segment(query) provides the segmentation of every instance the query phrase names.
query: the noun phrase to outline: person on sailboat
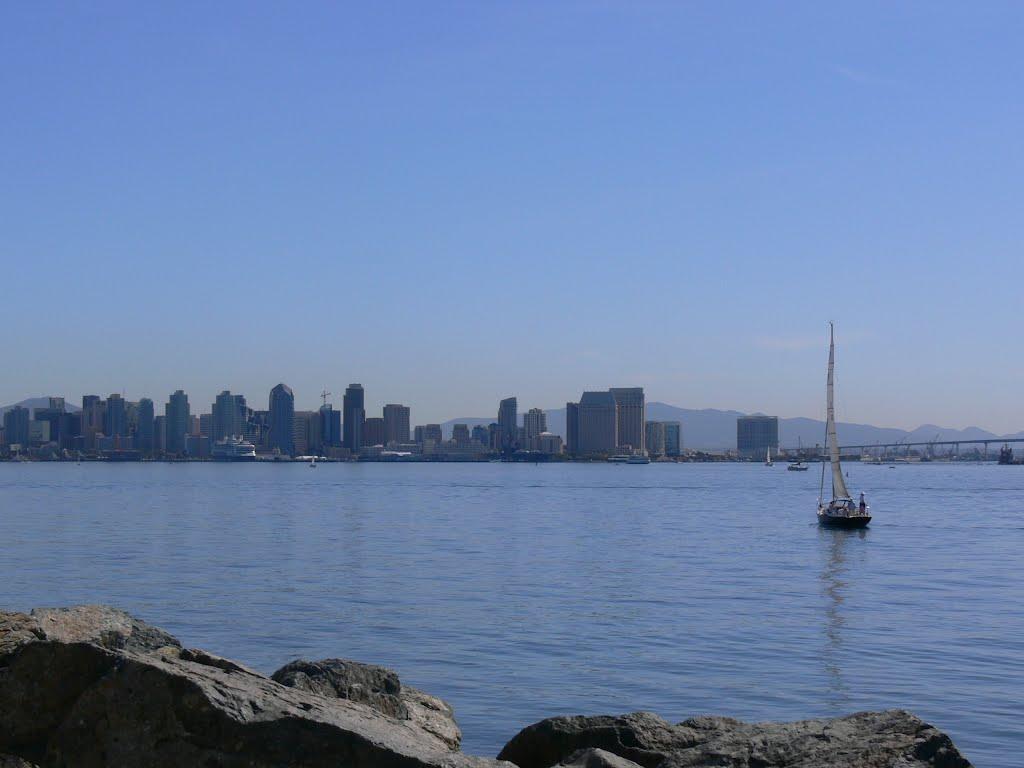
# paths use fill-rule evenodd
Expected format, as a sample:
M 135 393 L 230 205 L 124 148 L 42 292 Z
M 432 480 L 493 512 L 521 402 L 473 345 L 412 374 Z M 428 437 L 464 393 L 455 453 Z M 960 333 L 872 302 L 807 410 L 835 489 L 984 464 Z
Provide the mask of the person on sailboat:
M 861 514 L 866 514 L 866 502 L 863 490 L 860 494 L 859 505 L 859 510 Z

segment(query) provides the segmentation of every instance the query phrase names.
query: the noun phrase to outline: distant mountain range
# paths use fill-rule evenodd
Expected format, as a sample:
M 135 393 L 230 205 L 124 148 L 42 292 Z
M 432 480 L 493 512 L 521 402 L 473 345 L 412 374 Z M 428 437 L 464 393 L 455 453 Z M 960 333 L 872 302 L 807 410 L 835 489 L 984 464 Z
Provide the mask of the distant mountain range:
M 658 402 L 651 402 L 646 405 L 648 421 L 680 421 L 682 425 L 684 447 L 693 449 L 714 450 L 734 449 L 736 445 L 736 419 L 747 414 L 738 411 L 710 409 L 695 410 L 682 408 Z M 927 424 L 910 431 L 901 429 L 840 422 L 837 427 L 841 443 L 845 445 L 868 445 L 877 443 L 945 441 L 1014 438 L 1024 437 L 1024 432 L 1005 435 L 997 435 L 977 427 L 958 429 Z M 825 425 L 823 421 L 801 417 L 779 419 L 780 443 L 783 447 L 810 446 L 824 443 Z M 565 436 L 565 408 L 547 410 L 548 427 L 551 432 Z M 494 418 L 471 417 L 451 420 L 442 424 L 443 434 L 448 437 L 454 424 L 463 423 L 471 425 L 492 423 Z

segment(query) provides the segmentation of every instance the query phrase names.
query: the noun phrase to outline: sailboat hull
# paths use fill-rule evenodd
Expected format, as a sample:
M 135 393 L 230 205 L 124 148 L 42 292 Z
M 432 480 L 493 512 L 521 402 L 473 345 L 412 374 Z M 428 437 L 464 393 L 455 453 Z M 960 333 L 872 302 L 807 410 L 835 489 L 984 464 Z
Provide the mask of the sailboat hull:
M 852 515 L 854 516 L 828 514 L 827 512 L 819 511 L 817 516 L 819 524 L 829 527 L 852 529 L 866 527 L 872 519 L 870 515 Z

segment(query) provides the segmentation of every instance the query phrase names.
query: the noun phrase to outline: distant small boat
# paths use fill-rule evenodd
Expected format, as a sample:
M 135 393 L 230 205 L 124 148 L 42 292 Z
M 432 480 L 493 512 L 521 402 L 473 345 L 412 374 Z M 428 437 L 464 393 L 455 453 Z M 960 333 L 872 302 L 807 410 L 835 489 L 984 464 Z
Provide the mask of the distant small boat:
M 313 456 L 310 461 L 309 466 L 311 468 L 316 468 L 316 458 L 317 457 Z
M 766 457 L 765 466 L 771 467 L 774 466 L 774 463 L 771 456 L 770 449 L 769 445 L 766 452 Z
M 790 462 L 787 467 L 787 471 L 806 471 L 810 468 L 802 461 L 796 461 L 794 462 Z
M 626 463 L 631 464 L 647 464 L 651 463 L 650 458 L 645 455 L 640 455 L 638 454 L 636 455 L 629 456 Z
M 840 454 L 837 436 L 834 409 L 834 330 L 830 322 L 830 347 L 827 380 L 827 401 L 826 444 L 829 454 L 832 476 L 832 498 L 826 506 L 823 498 L 824 476 L 824 460 L 822 464 L 822 474 L 817 513 L 819 524 L 827 526 L 849 528 L 859 528 L 867 526 L 872 519 L 862 493 L 860 506 L 855 503 L 847 490 L 840 461 Z

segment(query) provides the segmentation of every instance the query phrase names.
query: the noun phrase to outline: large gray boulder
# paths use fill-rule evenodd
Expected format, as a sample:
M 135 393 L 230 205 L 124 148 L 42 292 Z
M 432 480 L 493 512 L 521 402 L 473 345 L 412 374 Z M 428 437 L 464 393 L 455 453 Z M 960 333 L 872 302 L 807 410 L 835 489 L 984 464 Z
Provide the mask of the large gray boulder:
M 0 613 L 0 753 L 44 767 L 176 768 L 193 765 L 208 768 L 340 768 L 485 768 L 508 764 L 461 755 L 410 719 L 394 718 L 360 702 L 281 685 L 234 662 L 200 651 L 183 648 L 177 639 L 118 610 L 100 606 L 81 606 L 68 609 L 36 610 L 30 614 Z
M 616 717 L 554 717 L 529 726 L 514 737 L 501 752 L 498 759 L 511 761 L 521 768 L 550 768 L 554 766 L 617 766 L 602 750 L 644 768 L 687 768 L 703 766 L 737 768 L 972 768 L 945 734 L 902 709 L 879 712 L 865 712 L 839 718 L 807 720 L 788 723 L 747 723 L 724 717 L 698 717 L 673 726 L 654 714 L 640 712 Z
M 442 700 L 422 691 L 403 685 L 395 672 L 384 667 L 340 659 L 326 659 L 314 662 L 299 660 L 290 663 L 273 673 L 272 679 L 282 684 L 333 698 L 342 698 L 363 703 L 389 716 L 409 721 L 437 738 L 451 750 L 458 750 L 461 742 L 461 732 L 455 720 L 452 707 Z

